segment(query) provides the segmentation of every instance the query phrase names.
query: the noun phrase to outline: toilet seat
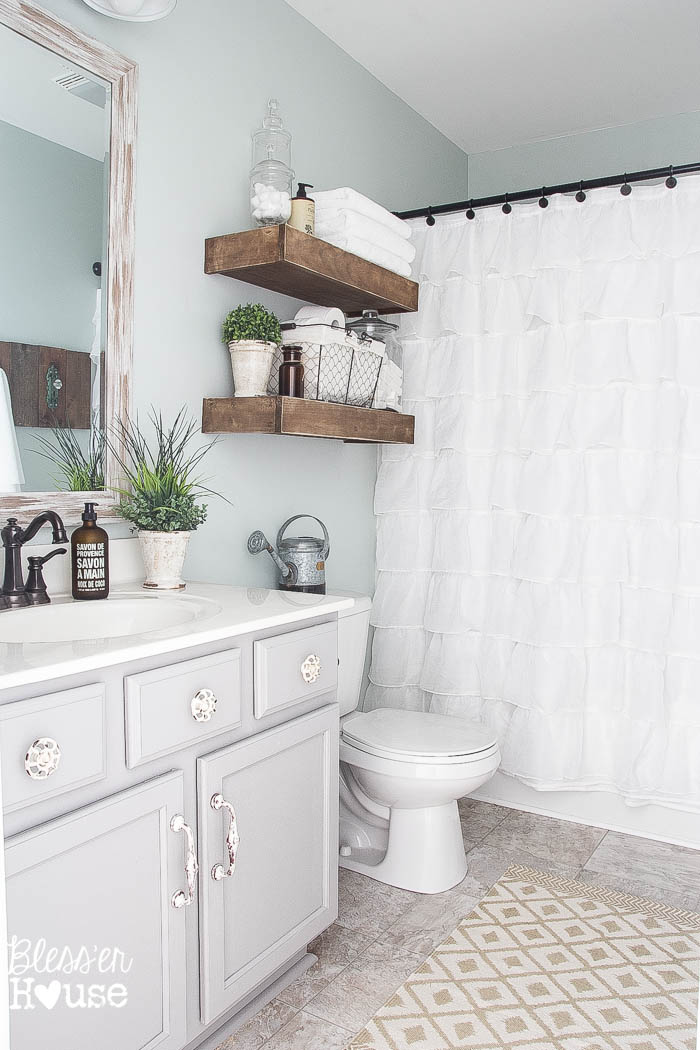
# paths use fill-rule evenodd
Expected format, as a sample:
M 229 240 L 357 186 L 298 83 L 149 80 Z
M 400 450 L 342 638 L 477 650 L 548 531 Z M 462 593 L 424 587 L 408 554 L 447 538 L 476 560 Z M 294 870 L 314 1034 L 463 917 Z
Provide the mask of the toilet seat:
M 377 757 L 415 764 L 448 765 L 481 760 L 498 750 L 496 735 L 488 727 L 467 719 L 429 713 L 386 708 L 381 708 L 365 713 L 355 714 L 343 722 L 342 733 L 343 741 L 360 751 Z

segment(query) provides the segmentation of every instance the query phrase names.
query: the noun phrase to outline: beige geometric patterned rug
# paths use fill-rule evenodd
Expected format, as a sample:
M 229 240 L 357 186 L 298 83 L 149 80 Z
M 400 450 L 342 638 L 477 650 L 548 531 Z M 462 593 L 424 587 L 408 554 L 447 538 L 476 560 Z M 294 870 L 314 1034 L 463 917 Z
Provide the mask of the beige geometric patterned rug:
M 520 866 L 512 866 L 479 904 L 416 971 L 352 1041 L 347 1050 L 627 1050 L 695 1050 L 700 958 L 700 915 Z

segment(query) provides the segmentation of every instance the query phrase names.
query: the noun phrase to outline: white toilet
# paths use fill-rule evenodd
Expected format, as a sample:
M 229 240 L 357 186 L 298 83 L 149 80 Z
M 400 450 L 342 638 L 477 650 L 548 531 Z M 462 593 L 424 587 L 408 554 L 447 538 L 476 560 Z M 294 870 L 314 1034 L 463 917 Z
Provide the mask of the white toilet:
M 364 668 L 371 603 L 368 597 L 355 595 L 354 607 L 338 613 L 339 674 L 338 685 L 341 720 L 340 753 L 340 865 L 392 885 L 422 893 L 437 893 L 460 883 L 466 874 L 467 865 L 456 799 L 471 793 L 491 778 L 501 762 L 495 733 L 479 723 L 451 716 L 386 708 L 357 713 Z

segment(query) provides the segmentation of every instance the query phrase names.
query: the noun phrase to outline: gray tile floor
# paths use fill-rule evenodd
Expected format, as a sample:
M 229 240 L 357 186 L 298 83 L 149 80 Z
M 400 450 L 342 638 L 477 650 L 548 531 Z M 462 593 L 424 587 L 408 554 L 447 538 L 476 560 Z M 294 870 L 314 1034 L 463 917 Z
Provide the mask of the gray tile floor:
M 310 946 L 319 961 L 219 1049 L 230 1050 L 341 1050 L 356 1032 L 490 889 L 511 863 L 521 863 L 543 870 L 557 871 L 591 882 L 700 912 L 700 852 L 488 804 L 466 798 L 459 803 L 469 870 L 461 885 L 438 895 L 420 895 L 390 887 L 353 872 L 340 870 L 339 919 Z

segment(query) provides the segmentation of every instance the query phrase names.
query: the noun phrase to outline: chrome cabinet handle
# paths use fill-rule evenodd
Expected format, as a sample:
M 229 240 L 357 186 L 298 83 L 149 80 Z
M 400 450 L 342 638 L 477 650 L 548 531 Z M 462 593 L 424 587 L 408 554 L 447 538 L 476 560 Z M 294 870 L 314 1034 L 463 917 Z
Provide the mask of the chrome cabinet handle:
M 34 780 L 44 780 L 53 775 L 58 768 L 61 758 L 61 748 L 53 738 L 45 737 L 36 739 L 26 752 L 24 765 L 27 775 Z
M 233 805 L 226 800 L 221 793 L 215 793 L 210 800 L 211 808 L 216 811 L 225 810 L 228 816 L 228 824 L 225 841 L 228 859 L 228 868 L 224 869 L 223 864 L 215 864 L 211 871 L 211 876 L 214 881 L 220 881 L 233 875 L 235 871 L 237 849 L 240 842 L 240 837 L 238 832 L 236 815 Z
M 312 683 L 317 680 L 320 676 L 322 668 L 321 661 L 318 655 L 314 654 L 310 654 L 301 665 L 301 673 L 304 680 L 308 684 Z
M 193 904 L 196 891 L 197 877 L 199 869 L 193 832 L 191 827 L 186 823 L 183 814 L 177 814 L 171 819 L 170 828 L 175 833 L 184 832 L 186 839 L 185 875 L 187 884 L 187 891 L 177 891 L 172 895 L 171 903 L 174 908 L 179 909 Z
M 193 697 L 190 705 L 192 716 L 196 722 L 207 722 L 211 720 L 216 711 L 217 705 L 217 698 L 213 691 L 209 689 L 200 689 Z

